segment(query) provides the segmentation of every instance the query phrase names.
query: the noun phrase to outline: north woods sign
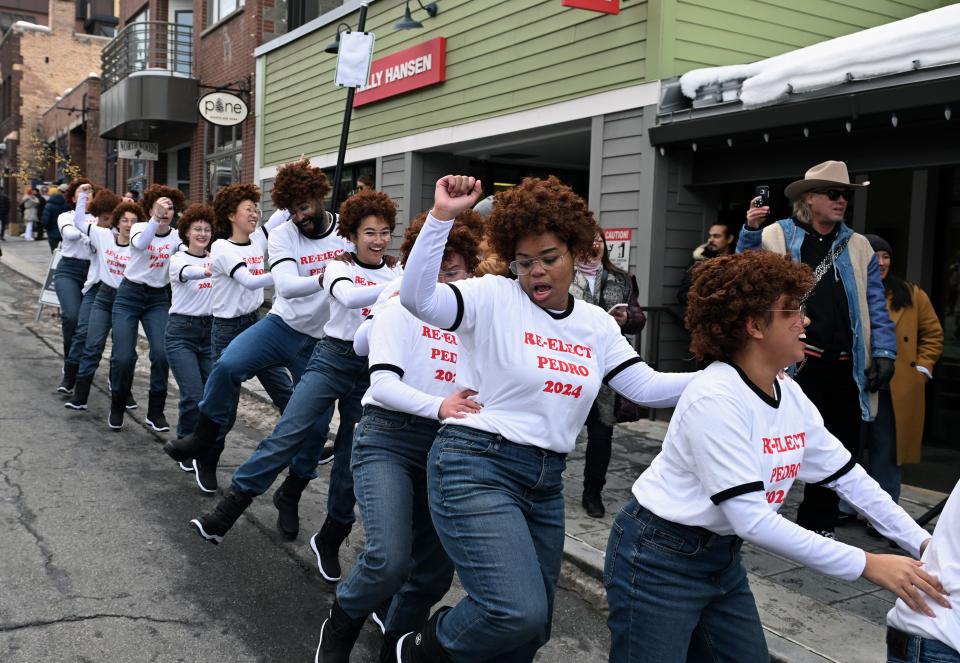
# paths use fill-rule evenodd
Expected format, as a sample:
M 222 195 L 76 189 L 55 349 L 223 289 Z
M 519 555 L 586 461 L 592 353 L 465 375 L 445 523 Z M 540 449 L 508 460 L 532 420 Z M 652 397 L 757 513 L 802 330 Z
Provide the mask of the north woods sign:
M 246 103 L 238 96 L 227 92 L 215 91 L 202 96 L 198 103 L 198 109 L 201 116 L 210 123 L 221 126 L 232 126 L 242 123 L 247 117 L 249 111 Z
M 440 83 L 445 80 L 445 38 L 438 37 L 429 41 L 376 60 L 371 65 L 369 78 L 366 86 L 357 91 L 354 101 L 354 107 L 358 107 L 418 89 Z

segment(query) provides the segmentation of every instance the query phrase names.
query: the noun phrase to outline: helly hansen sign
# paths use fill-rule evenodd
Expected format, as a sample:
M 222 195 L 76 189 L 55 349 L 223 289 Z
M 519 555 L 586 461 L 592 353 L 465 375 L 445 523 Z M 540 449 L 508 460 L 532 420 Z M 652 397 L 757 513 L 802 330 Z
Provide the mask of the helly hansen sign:
M 358 107 L 418 89 L 440 83 L 445 80 L 445 37 L 438 37 L 429 41 L 376 60 L 372 64 L 367 85 L 356 93 L 354 106 Z

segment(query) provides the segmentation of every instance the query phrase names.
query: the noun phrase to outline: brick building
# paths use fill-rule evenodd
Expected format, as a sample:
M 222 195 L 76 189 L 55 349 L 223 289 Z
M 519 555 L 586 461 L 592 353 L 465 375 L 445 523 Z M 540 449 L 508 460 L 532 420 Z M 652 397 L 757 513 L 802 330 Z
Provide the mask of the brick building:
M 20 198 L 22 180 L 43 180 L 46 175 L 46 164 L 37 163 L 36 146 L 43 143 L 42 120 L 44 112 L 72 85 L 99 71 L 101 50 L 110 39 L 112 9 L 96 10 L 101 4 L 78 0 L 49 0 L 45 15 L 34 11 L 30 16 L 47 24 L 32 23 L 18 18 L 0 38 L 0 164 L 4 189 L 13 200 Z M 16 221 L 17 211 L 15 206 L 11 213 L 11 223 Z M 35 10 L 40 8 L 29 3 L 20 3 Z M 0 17 L 4 8 L 0 4 Z
M 58 154 L 69 156 L 70 162 L 78 167 L 82 173 L 98 182 L 106 181 L 106 142 L 100 135 L 98 105 L 101 83 L 99 75 L 91 73 L 81 82 L 65 92 L 44 114 L 42 120 L 42 135 L 46 144 Z M 59 182 L 69 178 L 64 172 L 64 162 L 49 162 L 44 178 L 48 181 Z

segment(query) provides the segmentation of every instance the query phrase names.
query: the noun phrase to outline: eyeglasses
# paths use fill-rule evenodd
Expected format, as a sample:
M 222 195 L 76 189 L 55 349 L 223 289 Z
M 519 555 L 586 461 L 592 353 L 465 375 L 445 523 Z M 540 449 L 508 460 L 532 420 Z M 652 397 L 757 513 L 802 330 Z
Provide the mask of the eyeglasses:
M 801 321 L 805 319 L 806 315 L 807 309 L 805 304 L 801 304 L 798 309 L 767 309 L 768 312 L 784 312 L 794 314 L 798 316 Z
M 812 192 L 818 194 L 825 195 L 831 201 L 836 201 L 843 197 L 847 202 L 850 198 L 850 191 L 846 189 L 817 189 Z
M 535 258 L 515 260 L 509 263 L 509 269 L 514 275 L 521 276 L 529 274 L 533 268 L 535 264 L 539 263 L 545 271 L 550 271 L 560 265 L 565 254 L 567 253 L 558 253 Z

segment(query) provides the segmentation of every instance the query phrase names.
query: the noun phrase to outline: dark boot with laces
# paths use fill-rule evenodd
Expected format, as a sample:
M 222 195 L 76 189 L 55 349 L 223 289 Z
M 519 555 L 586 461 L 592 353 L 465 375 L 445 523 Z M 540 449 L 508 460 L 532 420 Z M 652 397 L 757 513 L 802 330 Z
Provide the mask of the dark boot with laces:
M 295 540 L 299 531 L 299 524 L 298 505 L 303 491 L 310 480 L 296 476 L 291 470 L 273 496 L 273 502 L 278 511 L 277 528 L 286 540 Z
M 355 619 L 346 614 L 335 599 L 331 608 L 330 615 L 322 624 L 320 638 L 315 657 L 315 663 L 349 663 L 349 657 L 352 650 L 365 621 L 363 617 Z
M 310 538 L 310 546 L 317 558 L 318 568 L 324 580 L 331 583 L 339 582 L 341 575 L 341 569 L 338 556 L 340 546 L 351 530 L 352 525 L 340 523 L 327 516 L 322 528 Z
M 214 544 L 219 544 L 239 517 L 252 502 L 252 497 L 234 490 L 230 489 L 218 503 L 212 511 L 190 521 L 204 539 Z
M 145 420 L 148 425 L 154 430 L 158 432 L 168 432 L 170 428 L 164 414 L 164 408 L 167 395 L 167 391 L 159 392 L 150 391 L 148 398 L 148 411 Z M 128 403 L 125 401 L 125 409 Z

